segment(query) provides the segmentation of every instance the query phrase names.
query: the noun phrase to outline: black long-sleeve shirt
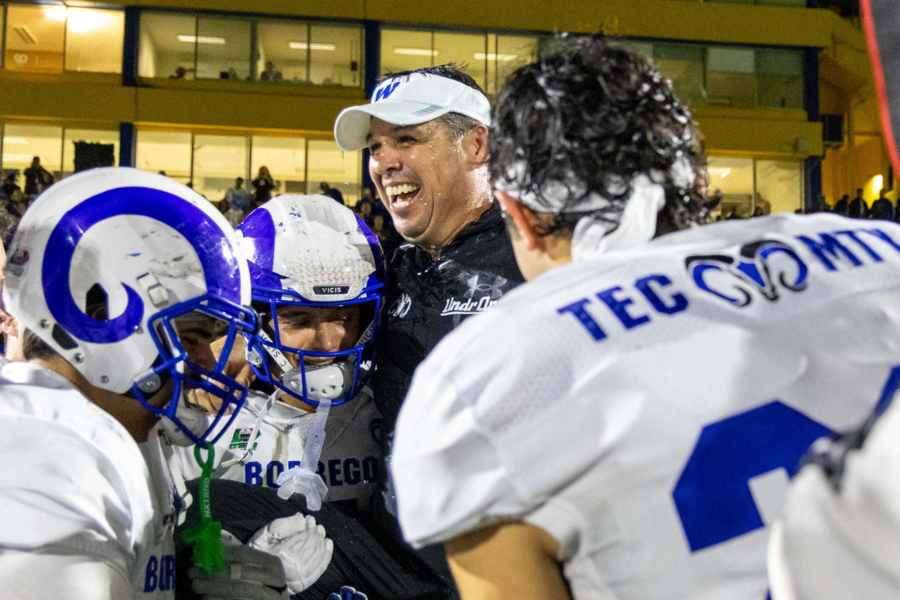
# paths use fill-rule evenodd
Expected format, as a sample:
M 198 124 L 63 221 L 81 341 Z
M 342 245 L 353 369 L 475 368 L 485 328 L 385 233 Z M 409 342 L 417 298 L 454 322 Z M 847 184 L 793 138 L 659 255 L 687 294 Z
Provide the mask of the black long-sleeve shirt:
M 524 280 L 518 268 L 499 208 L 493 204 L 480 218 L 465 227 L 437 258 L 409 243 L 397 248 L 390 263 L 388 288 L 386 298 L 387 311 L 379 343 L 378 366 L 373 383 L 376 403 L 384 418 L 384 451 L 388 461 L 397 417 L 416 368 L 442 339 L 465 319 L 487 308 Z M 457 599 L 458 595 L 442 547 L 436 544 L 413 552 L 433 571 L 432 583 L 442 589 L 434 598 Z M 385 505 L 376 506 L 376 517 L 384 534 L 392 536 L 402 547 L 413 550 L 404 543 L 396 518 L 387 511 L 395 511 L 392 485 L 386 481 Z
M 389 272 L 390 281 L 385 304 L 388 308 L 381 336 L 379 364 L 374 383 L 375 400 L 385 419 L 385 432 L 391 433 L 415 369 L 442 338 L 467 318 L 489 307 L 515 286 L 523 282 L 499 209 L 495 203 L 478 220 L 466 226 L 449 245 L 443 248 L 438 258 L 411 244 L 400 245 L 391 260 Z

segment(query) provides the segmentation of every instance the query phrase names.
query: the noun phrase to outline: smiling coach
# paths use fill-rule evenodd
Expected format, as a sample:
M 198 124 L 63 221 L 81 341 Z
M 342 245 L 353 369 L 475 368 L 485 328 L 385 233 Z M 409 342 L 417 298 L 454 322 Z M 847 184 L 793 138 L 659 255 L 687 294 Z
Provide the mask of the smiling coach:
M 389 75 L 376 88 L 369 104 L 347 108 L 337 117 L 334 130 L 336 142 L 345 150 L 369 149 L 369 171 L 381 201 L 392 217 L 394 227 L 407 242 L 397 250 L 390 262 L 390 285 L 386 300 L 388 308 L 374 386 L 375 400 L 384 415 L 388 444 L 400 408 L 416 367 L 443 337 L 467 317 L 489 307 L 522 280 L 498 207 L 493 201 L 487 166 L 491 103 L 475 80 L 451 64 Z

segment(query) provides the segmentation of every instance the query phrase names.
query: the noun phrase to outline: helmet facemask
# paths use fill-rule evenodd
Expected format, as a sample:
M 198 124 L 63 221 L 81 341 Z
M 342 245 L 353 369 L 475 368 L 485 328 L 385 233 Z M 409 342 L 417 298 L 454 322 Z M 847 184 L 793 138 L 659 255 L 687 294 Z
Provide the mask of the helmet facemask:
M 379 322 L 381 299 L 379 295 L 372 298 L 338 303 L 308 302 L 295 297 L 290 300 L 272 300 L 258 304 L 260 311 L 265 317 L 258 341 L 259 352 L 250 357 L 251 368 L 259 379 L 273 386 L 281 392 L 315 409 L 323 400 L 332 406 L 338 406 L 353 399 L 367 380 L 372 370 L 374 350 L 373 343 Z M 335 351 L 310 350 L 290 345 L 281 333 L 290 327 L 279 313 L 279 308 L 298 307 L 313 309 L 359 307 L 359 332 L 352 346 Z
M 257 346 L 256 333 L 258 320 L 253 310 L 212 295 L 208 295 L 174 305 L 156 313 L 148 321 L 149 334 L 159 353 L 158 359 L 150 370 L 136 379 L 130 393 L 148 410 L 163 418 L 163 426 L 172 441 L 181 445 L 215 443 L 228 428 L 243 405 L 247 395 L 247 387 L 225 372 L 229 357 L 238 336 L 243 336 L 249 351 Z M 212 341 L 222 338 L 225 342 L 217 359 L 209 346 Z M 164 402 L 159 401 L 160 391 L 168 387 L 168 393 L 163 396 Z

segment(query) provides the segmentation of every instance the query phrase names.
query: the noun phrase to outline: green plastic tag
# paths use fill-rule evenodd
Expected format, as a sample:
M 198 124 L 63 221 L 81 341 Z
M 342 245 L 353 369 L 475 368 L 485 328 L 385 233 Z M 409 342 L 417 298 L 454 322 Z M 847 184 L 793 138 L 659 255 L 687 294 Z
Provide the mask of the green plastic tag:
M 224 547 L 221 537 L 221 524 L 212 518 L 210 499 L 210 481 L 212 476 L 214 457 L 214 449 L 211 444 L 194 445 L 194 457 L 201 469 L 201 474 L 198 487 L 200 519 L 197 525 L 182 532 L 182 541 L 192 545 L 192 561 L 195 566 L 208 574 L 225 570 Z M 203 449 L 207 452 L 205 460 L 202 456 Z

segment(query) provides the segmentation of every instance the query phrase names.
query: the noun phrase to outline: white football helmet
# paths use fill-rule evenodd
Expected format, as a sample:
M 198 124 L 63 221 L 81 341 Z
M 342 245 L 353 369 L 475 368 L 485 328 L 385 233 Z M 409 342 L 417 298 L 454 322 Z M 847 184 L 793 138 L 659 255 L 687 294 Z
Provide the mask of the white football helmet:
M 265 354 L 254 356 L 251 352 L 251 366 L 259 379 L 314 407 L 324 400 L 334 407 L 354 398 L 372 370 L 374 354 L 374 340 L 379 326 L 384 286 L 384 260 L 378 238 L 353 211 L 323 195 L 282 195 L 271 200 L 248 215 L 239 227 L 250 269 L 254 304 L 261 317 L 260 346 Z M 278 323 L 278 307 L 297 306 L 317 308 L 353 306 L 360 305 L 362 312 L 360 339 L 352 347 L 336 352 L 311 351 L 289 346 L 280 339 Z M 312 367 L 303 360 L 308 357 L 334 359 L 326 366 Z M 297 368 L 287 359 L 291 355 L 296 357 Z
M 130 168 L 100 168 L 73 175 L 52 186 L 33 203 L 20 222 L 10 248 L 3 299 L 10 313 L 80 372 L 94 386 L 120 394 L 131 395 L 153 413 L 169 418 L 193 443 L 214 442 L 238 413 L 248 390 L 223 372 L 235 336 L 245 335 L 251 348 L 255 343 L 256 317 L 251 308 L 249 274 L 236 233 L 212 204 L 192 190 L 165 177 Z M 197 324 L 199 319 L 202 327 L 214 327 L 226 337 L 226 346 L 215 366 L 198 364 L 189 357 L 178 329 Z M 222 406 L 214 419 L 199 418 L 185 409 L 181 398 L 196 388 L 222 399 Z M 148 401 L 171 380 L 171 398 L 161 406 L 154 406 Z

